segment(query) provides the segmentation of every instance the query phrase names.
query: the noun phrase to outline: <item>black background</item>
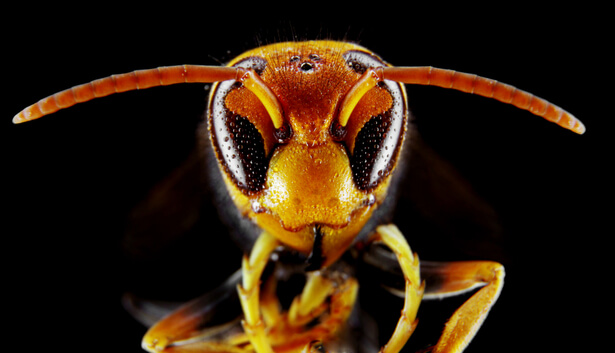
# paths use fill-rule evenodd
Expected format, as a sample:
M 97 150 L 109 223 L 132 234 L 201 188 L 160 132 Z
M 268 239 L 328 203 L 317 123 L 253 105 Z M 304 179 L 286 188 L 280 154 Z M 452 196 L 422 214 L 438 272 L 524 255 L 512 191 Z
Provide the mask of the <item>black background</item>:
M 240 266 L 240 254 L 213 216 L 205 228 L 171 241 L 152 239 L 141 256 L 125 250 L 126 216 L 150 188 L 183 161 L 194 145 L 195 129 L 205 109 L 207 94 L 201 85 L 181 85 L 113 96 L 83 104 L 29 124 L 13 125 L 10 118 L 24 107 L 59 90 L 111 74 L 175 64 L 219 64 L 257 45 L 283 40 L 328 38 L 353 40 L 372 50 L 394 65 L 429 65 L 478 74 L 517 86 L 564 107 L 586 123 L 587 133 L 580 137 L 528 113 L 490 100 L 432 87 L 408 87 L 409 103 L 423 140 L 458 171 L 497 214 L 502 230 L 495 238 L 464 240 L 463 229 L 415 228 L 399 220 L 412 248 L 424 259 L 448 260 L 483 259 L 502 261 L 508 270 L 503 294 L 468 351 L 600 350 L 612 311 L 608 241 L 613 235 L 610 219 L 613 208 L 610 169 L 612 151 L 607 124 L 613 119 L 610 98 L 613 75 L 610 70 L 613 27 L 599 17 L 607 10 L 566 5 L 543 9 L 517 2 L 505 7 L 456 7 L 414 4 L 375 6 L 349 3 L 334 13 L 321 2 L 305 2 L 296 7 L 256 4 L 195 8 L 182 4 L 151 5 L 147 8 L 105 5 L 84 9 L 51 5 L 5 11 L 3 25 L 2 153 L 3 157 L 3 293 L 9 327 L 2 341 L 32 350 L 60 347 L 63 351 L 138 351 L 144 328 L 123 311 L 119 298 L 128 290 L 154 297 L 186 300 L 214 286 Z M 391 319 L 395 323 L 402 302 L 382 294 L 382 301 L 395 307 Z

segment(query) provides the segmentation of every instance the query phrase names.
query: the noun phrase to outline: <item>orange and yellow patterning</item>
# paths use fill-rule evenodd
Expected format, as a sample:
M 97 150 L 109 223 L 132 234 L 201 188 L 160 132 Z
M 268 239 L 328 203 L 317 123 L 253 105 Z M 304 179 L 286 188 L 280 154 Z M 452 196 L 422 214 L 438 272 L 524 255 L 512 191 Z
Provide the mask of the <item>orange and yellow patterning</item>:
M 404 306 L 393 333 L 380 352 L 398 353 L 417 327 L 417 312 L 422 299 L 441 298 L 475 290 L 472 296 L 454 312 L 431 351 L 461 353 L 471 341 L 499 296 L 504 284 L 504 267 L 496 262 L 480 261 L 421 264 L 399 229 L 393 225 L 367 223 L 387 196 L 406 137 L 408 114 L 404 84 L 432 85 L 487 97 L 524 109 L 579 134 L 585 131 L 583 124 L 563 109 L 529 93 L 499 82 L 474 75 L 429 67 L 391 67 L 367 49 L 353 44 L 333 41 L 274 43 L 243 53 L 224 67 L 185 65 L 143 70 L 103 78 L 56 93 L 28 107 L 14 117 L 15 123 L 33 120 L 91 99 L 125 91 L 181 83 L 216 83 L 212 88 L 207 116 L 209 136 L 225 186 L 239 213 L 253 222 L 262 231 L 242 261 L 241 281 L 230 282 L 237 291 L 243 320 L 213 325 L 211 296 L 205 296 L 187 304 L 164 318 L 150 328 L 142 341 L 143 348 L 151 352 L 236 352 L 247 353 L 353 351 L 358 343 L 342 334 L 355 305 L 359 283 L 345 266 L 332 266 L 360 235 L 365 235 L 360 251 L 368 253 L 372 242 L 384 243 L 394 254 L 400 267 L 390 270 L 403 276 Z M 303 254 L 307 265 L 298 270 L 306 275 L 306 285 L 288 307 L 283 307 L 276 292 L 278 278 L 274 271 L 261 286 L 261 279 L 274 251 L 282 246 Z M 423 277 L 434 282 L 426 288 Z
M 406 126 L 403 87 L 396 83 L 396 97 L 385 87 L 375 86 L 368 91 L 353 111 L 342 138 L 335 136 L 332 131 L 343 100 L 348 92 L 363 75 L 365 61 L 383 62 L 361 47 L 351 44 L 336 42 L 314 42 L 298 43 L 293 42 L 270 45 L 246 52 L 232 61 L 228 65 L 255 69 L 264 83 L 279 100 L 284 120 L 293 135 L 276 148 L 270 156 L 264 184 L 257 192 L 245 192 L 245 188 L 238 188 L 226 174 L 228 188 L 237 206 L 242 212 L 283 243 L 303 252 L 311 252 L 314 248 L 314 228 L 318 227 L 322 236 L 321 253 L 325 266 L 335 261 L 348 247 L 370 217 L 375 207 L 384 199 L 390 176 L 386 169 L 380 172 L 384 176 L 373 189 L 360 190 L 353 178 L 350 159 L 356 136 L 369 119 L 394 109 L 393 99 L 397 99 L 398 112 L 397 131 L 389 131 L 398 137 L 391 146 L 389 161 L 397 153 L 402 143 Z M 258 97 L 244 86 L 229 90 L 224 99 L 224 106 L 233 113 L 248 118 L 265 138 L 265 156 L 277 142 L 274 138 L 272 121 Z M 218 91 L 216 86 L 212 91 L 213 102 L 210 106 L 210 130 L 219 154 L 226 153 L 217 141 L 216 123 L 212 120 L 216 117 L 219 106 L 215 102 Z M 348 58 L 353 55 L 359 57 L 355 62 Z

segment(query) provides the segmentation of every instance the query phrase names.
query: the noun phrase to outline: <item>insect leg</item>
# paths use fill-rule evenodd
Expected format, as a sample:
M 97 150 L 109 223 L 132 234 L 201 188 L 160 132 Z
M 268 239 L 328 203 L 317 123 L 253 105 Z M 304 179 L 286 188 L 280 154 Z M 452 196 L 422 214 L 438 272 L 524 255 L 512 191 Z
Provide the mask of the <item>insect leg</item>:
M 276 326 L 282 319 L 283 312 L 282 311 L 282 306 L 278 298 L 277 292 L 278 280 L 275 275 L 271 275 L 262 286 L 261 290 L 262 290 L 260 297 L 260 305 L 261 315 L 266 327 Z
M 241 274 L 238 270 L 229 279 L 216 289 L 177 308 L 152 325 L 142 339 L 142 348 L 150 352 L 179 352 L 196 347 L 209 347 L 211 352 L 232 352 L 237 345 L 247 342 L 247 338 L 243 332 L 240 323 L 241 312 L 237 303 L 237 294 L 235 288 L 241 278 Z M 153 305 L 152 303 L 131 301 L 129 311 L 139 317 L 150 312 L 149 308 Z
M 467 292 L 478 287 L 482 287 L 459 308 L 454 313 L 448 321 L 438 342 L 433 348 L 432 352 L 462 352 L 475 335 L 487 316 L 491 308 L 497 300 L 502 289 L 505 272 L 503 266 L 499 263 L 487 261 L 469 261 L 467 262 L 429 262 L 422 267 L 421 272 L 429 284 L 425 294 L 425 299 L 440 298 Z
M 396 226 L 392 225 L 382 225 L 377 228 L 375 233 L 370 240 L 373 241 L 381 241 L 391 249 L 395 254 L 401 267 L 405 280 L 405 298 L 404 305 L 401 316 L 395 329 L 393 334 L 386 345 L 381 349 L 380 353 L 396 353 L 401 350 L 415 329 L 417 324 L 416 316 L 423 294 L 425 284 L 421 282 L 419 260 L 417 255 L 412 253 L 410 248 L 405 238 Z
M 353 352 L 354 342 L 348 342 L 349 337 L 343 334 L 347 326 L 348 320 L 354 308 L 358 291 L 358 283 L 355 278 L 347 276 L 338 276 L 334 274 L 332 279 L 315 275 L 308 279 L 307 288 L 290 306 L 297 306 L 286 314 L 287 321 L 269 330 L 269 337 L 276 347 L 284 351 L 302 348 L 301 352 Z M 300 311 L 307 307 L 309 303 L 317 306 L 313 311 L 291 320 L 292 310 Z M 305 295 L 312 291 L 319 292 L 315 297 L 304 301 Z M 322 286 L 330 289 L 324 294 L 314 287 Z M 303 307 L 295 303 L 304 303 Z M 325 297 L 317 297 L 322 294 Z
M 329 310 L 330 314 L 324 321 L 303 335 L 311 334 L 317 339 L 303 340 L 309 342 L 304 347 L 302 352 L 334 352 L 353 351 L 345 346 L 344 338 L 336 337 L 341 330 L 345 328 L 349 317 L 354 307 L 358 291 L 358 283 L 356 279 L 352 278 L 346 278 L 342 283 L 338 283 L 337 287 L 331 297 Z
M 322 310 L 317 310 L 322 307 L 326 299 L 333 290 L 333 282 L 324 277 L 320 271 L 315 271 L 307 274 L 307 281 L 301 294 L 294 299 L 289 310 L 289 322 L 294 326 L 302 325 L 310 321 L 321 314 Z
M 271 345 L 267 339 L 265 331 L 265 323 L 261 318 L 259 289 L 261 276 L 272 252 L 279 244 L 277 240 L 271 235 L 264 231 L 257 240 L 251 252 L 250 257 L 244 256 L 242 264 L 242 269 L 243 283 L 238 286 L 238 290 L 241 304 L 244 314 L 244 321 L 242 322 L 244 330 L 257 353 L 273 353 Z

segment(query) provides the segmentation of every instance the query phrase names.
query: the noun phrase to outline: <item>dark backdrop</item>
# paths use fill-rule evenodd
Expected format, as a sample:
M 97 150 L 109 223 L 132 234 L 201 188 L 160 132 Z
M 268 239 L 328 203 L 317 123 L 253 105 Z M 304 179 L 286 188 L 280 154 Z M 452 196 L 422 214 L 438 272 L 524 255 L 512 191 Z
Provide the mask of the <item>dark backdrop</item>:
M 505 263 L 507 275 L 503 294 L 468 352 L 600 348 L 603 317 L 612 307 L 607 284 L 612 266 L 605 256 L 612 230 L 607 221 L 612 209 L 612 187 L 608 177 L 612 148 L 607 136 L 613 108 L 607 105 L 613 75 L 604 64 L 613 62 L 608 48 L 613 28 L 599 18 L 604 9 L 581 9 L 576 6 L 539 9 L 521 3 L 507 9 L 408 5 L 404 8 L 347 4 L 344 10 L 324 17 L 324 4 L 311 2 L 266 17 L 273 10 L 262 4 L 196 9 L 172 4 L 146 9 L 107 6 L 88 9 L 62 9 L 55 5 L 8 10 L 5 15 L 18 23 L 3 22 L 4 97 L 2 107 L 3 187 L 6 203 L 3 213 L 3 292 L 11 326 L 4 340 L 24 348 L 44 349 L 59 346 L 66 351 L 107 350 L 137 352 L 144 329 L 120 307 L 121 294 L 130 291 L 157 298 L 186 300 L 214 286 L 239 267 L 241 252 L 233 245 L 211 207 L 204 209 L 213 216 L 181 237 L 126 240 L 127 217 L 149 189 L 183 162 L 194 146 L 195 131 L 207 103 L 203 85 L 183 85 L 123 94 L 96 100 L 32 123 L 15 126 L 9 121 L 19 110 L 51 93 L 110 74 L 174 64 L 220 64 L 255 46 L 280 40 L 329 38 L 353 40 L 369 48 L 394 65 L 429 65 L 478 74 L 512 84 L 558 104 L 582 119 L 589 131 L 581 137 L 520 110 L 486 99 L 436 88 L 408 87 L 409 102 L 422 140 L 457 171 L 456 180 L 462 179 L 490 208 L 467 221 L 430 207 L 434 198 L 422 195 L 425 209 L 402 200 L 397 221 L 422 259 L 448 260 L 489 259 Z M 390 322 L 395 322 L 402 304 L 374 287 L 372 295 L 393 306 Z M 425 310 L 437 310 L 439 303 L 430 303 Z M 451 210 L 465 209 L 462 201 Z

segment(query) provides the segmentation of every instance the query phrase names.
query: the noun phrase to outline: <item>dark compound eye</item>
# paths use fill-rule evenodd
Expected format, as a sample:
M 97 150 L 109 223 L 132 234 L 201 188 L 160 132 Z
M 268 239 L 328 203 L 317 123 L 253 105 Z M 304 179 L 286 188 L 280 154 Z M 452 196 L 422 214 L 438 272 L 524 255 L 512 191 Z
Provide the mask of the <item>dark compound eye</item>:
M 353 177 L 359 189 L 365 190 L 376 186 L 378 181 L 389 174 L 391 168 L 390 161 L 393 153 L 395 153 L 395 146 L 389 146 L 385 144 L 386 137 L 389 132 L 391 125 L 391 120 L 390 113 L 373 117 L 366 123 L 360 131 L 355 140 L 354 152 L 350 160 Z
M 351 168 L 356 186 L 362 190 L 369 190 L 375 188 L 382 180 L 388 176 L 395 166 L 399 150 L 404 137 L 405 131 L 406 104 L 401 86 L 397 83 L 385 80 L 379 87 L 386 89 L 391 96 L 393 103 L 390 109 L 368 119 L 354 138 L 354 148 L 350 158 Z M 386 64 L 372 54 L 358 51 L 348 51 L 344 56 L 350 68 L 360 74 L 366 72 L 368 68 L 385 66 Z M 337 140 L 342 140 L 345 136 L 345 130 L 332 124 L 332 137 Z
M 223 141 L 218 141 L 221 154 L 223 154 L 227 171 L 232 177 L 240 188 L 244 189 L 250 192 L 258 192 L 264 187 L 267 170 L 268 160 L 265 154 L 264 143 L 263 139 L 260 133 L 252 123 L 247 118 L 236 115 L 229 115 L 225 122 L 228 135 L 223 138 Z
M 217 150 L 218 159 L 226 172 L 238 187 L 248 194 L 256 193 L 260 191 L 264 188 L 269 160 L 265 152 L 264 140 L 259 131 L 249 119 L 226 110 L 214 115 L 212 130 L 212 134 Z
M 240 87 L 241 84 L 230 81 L 225 81 L 220 83 L 214 93 L 210 107 L 210 129 L 220 164 L 238 187 L 248 194 L 257 193 L 264 188 L 269 160 L 265 152 L 265 143 L 263 137 L 257 128 L 248 118 L 232 112 L 225 106 L 225 100 L 229 92 Z M 253 69 L 258 73 L 264 71 L 267 62 L 262 58 L 252 57 L 239 62 L 236 66 Z

